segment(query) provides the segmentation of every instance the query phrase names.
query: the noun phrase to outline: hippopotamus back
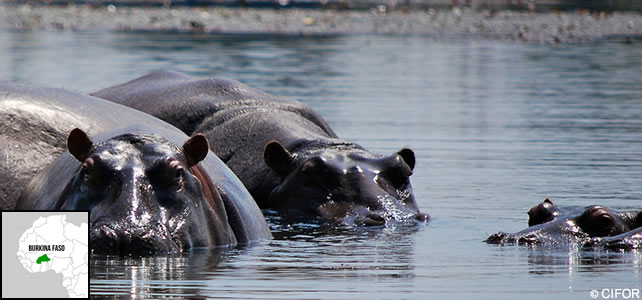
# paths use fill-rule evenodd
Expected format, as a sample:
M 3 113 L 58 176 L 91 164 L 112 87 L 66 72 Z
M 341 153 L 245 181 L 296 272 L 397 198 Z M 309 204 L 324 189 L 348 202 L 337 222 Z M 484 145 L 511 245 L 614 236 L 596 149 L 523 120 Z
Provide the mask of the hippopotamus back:
M 77 127 L 81 127 L 91 134 L 95 134 L 111 128 L 132 124 L 133 116 L 145 116 L 137 112 L 125 111 L 125 116 L 121 116 L 122 109 L 116 110 L 98 111 L 91 108 L 92 101 L 101 107 L 102 103 L 96 99 L 79 94 L 72 93 L 57 89 L 28 86 L 6 81 L 0 81 L 0 121 L 3 129 L 0 133 L 3 159 L 0 168 L 0 177 L 4 183 L 0 192 L 0 197 L 3 209 L 13 209 L 20 194 L 35 174 L 51 163 L 66 151 L 65 141 L 70 131 Z M 171 128 L 171 124 L 159 124 L 160 128 Z
M 336 138 L 336 134 L 322 118 L 308 106 L 298 101 L 276 97 L 236 81 L 223 78 L 199 78 L 176 72 L 156 72 L 141 77 L 126 83 L 103 89 L 91 95 L 105 99 L 142 111 L 159 118 L 175 126 L 188 134 L 204 130 L 203 123 L 207 120 L 217 120 L 219 124 L 246 113 L 257 111 L 262 112 L 273 111 L 288 111 L 300 116 L 310 122 L 323 131 L 324 136 Z M 253 128 L 253 130 L 262 131 L 267 129 Z M 223 146 L 215 143 L 215 149 Z M 245 133 L 235 132 L 236 135 Z M 225 114 L 216 115 L 221 112 Z
M 2 186 L 5 192 L 2 196 L 4 207 L 12 209 L 20 193 L 27 185 L 29 179 L 33 179 L 17 205 L 18 209 L 55 209 L 55 200 L 48 196 L 59 194 L 64 182 L 71 180 L 71 176 L 80 169 L 82 162 L 66 151 L 69 133 L 75 128 L 83 128 L 97 144 L 106 143 L 113 137 L 127 135 L 138 138 L 137 142 L 144 141 L 154 144 L 158 142 L 161 149 L 169 147 L 163 145 L 181 145 L 189 139 L 185 134 L 171 125 L 148 115 L 117 104 L 93 97 L 69 92 L 58 89 L 34 87 L 8 82 L 0 82 L 0 117 L 3 123 L 2 142 L 3 155 L 8 158 L 3 161 L 0 176 L 7 180 Z M 270 234 L 262 214 L 251 196 L 238 179 L 217 156 L 210 152 L 199 164 L 189 168 L 191 172 L 198 176 L 204 191 L 208 185 L 215 196 L 211 202 L 202 204 L 210 205 L 217 217 L 225 223 L 220 230 L 229 232 L 220 234 L 232 236 L 225 244 L 245 243 L 254 240 L 269 238 Z M 209 227 L 205 219 L 200 226 Z M 178 148 L 178 154 L 184 152 Z
M 327 123 L 307 105 L 297 101 L 275 97 L 233 80 L 214 78 L 203 79 L 172 72 L 161 72 L 150 74 L 126 83 L 105 89 L 92 94 L 151 114 L 176 126 L 189 135 L 204 134 L 211 142 L 209 147 L 239 176 L 261 208 L 274 208 L 371 225 L 381 225 L 388 219 L 405 219 L 410 216 L 425 221 L 428 215 L 419 213 L 409 182 L 415 162 L 414 153 L 408 149 L 404 149 L 390 156 L 382 156 L 371 153 L 355 143 L 339 139 Z

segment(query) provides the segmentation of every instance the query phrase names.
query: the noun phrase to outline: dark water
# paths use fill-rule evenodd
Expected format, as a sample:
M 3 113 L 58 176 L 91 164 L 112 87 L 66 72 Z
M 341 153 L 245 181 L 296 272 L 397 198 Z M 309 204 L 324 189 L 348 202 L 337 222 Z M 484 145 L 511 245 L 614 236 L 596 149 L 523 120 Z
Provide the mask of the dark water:
M 418 157 L 412 181 L 420 207 L 434 217 L 427 226 L 408 225 L 381 229 L 332 228 L 314 223 L 285 224 L 275 216 L 269 216 L 276 239 L 250 248 L 197 251 L 181 256 L 144 258 L 92 257 L 91 289 L 92 295 L 123 295 L 156 297 L 167 295 L 192 297 L 302 299 L 415 299 L 434 298 L 519 299 L 566 298 L 589 299 L 591 289 L 642 287 L 642 252 L 597 252 L 575 249 L 543 249 L 511 246 L 499 247 L 481 242 L 496 231 L 514 232 L 527 227 L 527 209 L 549 196 L 559 205 L 603 204 L 616 209 L 640 209 L 642 205 L 642 48 L 639 43 L 602 42 L 560 45 L 513 44 L 494 41 L 444 40 L 407 36 L 352 36 L 309 38 L 290 37 L 139 34 L 106 34 L 21 32 L 0 34 L 0 79 L 18 80 L 89 92 L 157 70 L 176 70 L 194 75 L 231 77 L 273 94 L 301 99 L 319 111 L 342 137 L 357 142 L 378 153 L 387 154 L 409 145 Z

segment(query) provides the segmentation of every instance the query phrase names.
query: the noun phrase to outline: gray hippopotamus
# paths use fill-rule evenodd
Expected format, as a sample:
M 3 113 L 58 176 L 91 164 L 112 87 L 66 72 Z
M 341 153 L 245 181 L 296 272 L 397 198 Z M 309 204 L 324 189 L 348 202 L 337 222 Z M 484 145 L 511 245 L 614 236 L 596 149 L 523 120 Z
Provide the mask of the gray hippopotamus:
M 7 82 L 0 82 L 0 119 L 3 129 L 1 142 L 5 157 L 12 158 L 2 162 L 2 188 L 6 191 L 3 200 L 7 207 L 13 202 L 17 209 L 90 210 L 90 244 L 94 253 L 145 254 L 178 252 L 189 248 L 244 244 L 271 237 L 263 216 L 253 199 L 238 179 L 209 149 L 205 136 L 197 135 L 190 138 L 174 127 L 153 117 L 126 107 L 97 98 L 50 88 L 39 88 Z M 18 201 L 14 200 L 21 189 L 22 193 Z M 27 184 L 25 178 L 32 178 Z
M 642 226 L 642 211 L 629 211 L 621 212 L 597 205 L 582 207 L 573 207 L 561 208 L 554 204 L 550 199 L 546 199 L 540 204 L 529 210 L 529 228 L 523 230 L 513 234 L 501 232 L 490 236 L 485 242 L 493 244 L 553 244 L 573 242 L 584 243 L 592 238 L 613 237 L 633 231 Z
M 382 225 L 389 220 L 429 220 L 429 215 L 420 212 L 414 197 L 409 179 L 415 166 L 415 156 L 412 150 L 405 148 L 388 156 L 376 155 L 354 143 L 340 139 L 323 119 L 309 107 L 301 102 L 275 97 L 233 80 L 210 78 L 205 79 L 172 72 L 160 72 L 150 74 L 126 83 L 107 88 L 92 94 L 151 114 L 176 126 L 189 135 L 202 134 L 208 138 L 212 150 L 235 172 L 251 193 L 261 208 L 272 208 L 298 215 L 302 214 L 320 216 L 326 220 L 336 220 L 351 224 Z

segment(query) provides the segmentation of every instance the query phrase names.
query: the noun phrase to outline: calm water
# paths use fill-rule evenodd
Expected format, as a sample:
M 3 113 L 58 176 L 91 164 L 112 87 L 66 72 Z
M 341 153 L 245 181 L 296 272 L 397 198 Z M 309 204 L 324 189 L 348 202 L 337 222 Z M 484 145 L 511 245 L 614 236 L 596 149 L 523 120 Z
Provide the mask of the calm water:
M 181 256 L 144 258 L 92 257 L 91 294 L 159 297 L 163 295 L 227 298 L 322 299 L 418 299 L 431 298 L 522 299 L 563 298 L 590 299 L 591 289 L 616 288 L 642 288 L 642 251 L 619 253 L 488 245 L 482 242 L 488 235 L 500 231 L 514 232 L 526 227 L 528 209 L 549 196 L 560 205 L 604 204 L 619 210 L 642 208 L 642 45 L 607 42 L 567 45 L 516 44 L 493 41 L 444 40 L 407 36 L 349 36 L 309 38 L 269 36 L 216 36 L 161 34 L 112 34 L 17 32 L 0 34 L 0 79 L 20 80 L 88 93 L 156 70 L 174 70 L 201 76 L 220 76 L 236 79 L 273 94 L 301 99 L 319 111 L 342 137 L 360 143 L 374 152 L 388 154 L 408 145 L 416 152 L 418 162 L 412 181 L 420 207 L 434 217 L 427 226 L 408 225 L 381 229 L 330 228 L 313 222 L 286 224 L 273 214 L 268 217 L 276 239 L 250 248 L 213 251 L 197 251 Z

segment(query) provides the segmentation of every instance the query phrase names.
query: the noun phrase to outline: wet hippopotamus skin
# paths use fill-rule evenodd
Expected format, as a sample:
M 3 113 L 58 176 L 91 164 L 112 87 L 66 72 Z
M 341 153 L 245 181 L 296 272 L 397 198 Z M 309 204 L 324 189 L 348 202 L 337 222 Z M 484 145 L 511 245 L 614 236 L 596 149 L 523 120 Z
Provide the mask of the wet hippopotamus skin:
M 237 245 L 271 237 L 263 216 L 250 195 L 233 173 L 213 153 L 209 152 L 206 137 L 199 135 L 190 138 L 174 127 L 162 121 L 129 108 L 96 98 L 50 88 L 42 88 L 0 81 L 0 118 L 3 128 L 1 143 L 4 155 L 13 159 L 0 162 L 2 180 L 4 206 L 14 205 L 17 209 L 90 210 L 90 245 L 94 253 L 129 254 L 142 255 L 179 252 L 189 248 Z M 25 168 L 15 168 L 18 161 Z
M 420 212 L 414 197 L 409 179 L 415 166 L 415 157 L 413 151 L 405 148 L 388 156 L 376 155 L 354 143 L 340 139 L 323 119 L 308 106 L 297 101 L 275 97 L 233 80 L 213 78 L 203 79 L 172 72 L 161 72 L 150 74 L 126 83 L 104 89 L 92 94 L 148 113 L 176 126 L 189 135 L 200 133 L 208 138 L 212 150 L 235 172 L 251 193 L 261 208 L 273 208 L 290 215 L 303 215 L 319 216 L 323 219 L 361 225 L 382 225 L 389 221 L 403 221 L 411 219 L 426 221 L 429 216 Z
M 642 249 L 642 226 L 635 229 L 615 236 L 605 237 L 600 237 L 592 238 L 584 244 L 584 248 L 596 248 L 610 250 L 625 250 Z
M 583 207 L 557 207 L 549 198 L 528 210 L 529 220 L 529 227 L 516 233 L 507 233 L 501 232 L 490 236 L 485 242 L 493 244 L 512 244 L 527 245 L 538 244 L 581 243 L 586 243 L 592 240 L 596 243 L 603 239 L 612 240 L 624 240 L 629 234 L 634 235 L 635 231 L 642 227 L 642 211 L 616 211 L 603 206 L 595 205 Z

